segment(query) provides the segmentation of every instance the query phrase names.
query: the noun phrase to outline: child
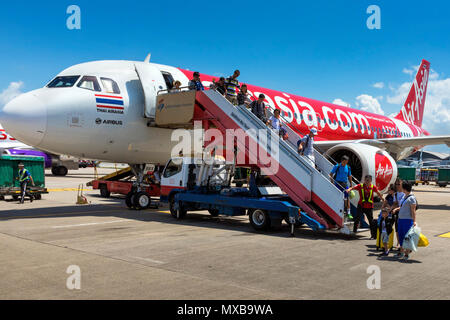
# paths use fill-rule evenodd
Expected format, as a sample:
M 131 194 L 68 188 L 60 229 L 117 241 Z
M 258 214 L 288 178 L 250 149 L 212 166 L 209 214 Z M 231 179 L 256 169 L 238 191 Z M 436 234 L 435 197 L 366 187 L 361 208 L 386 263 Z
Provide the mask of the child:
M 393 217 L 389 214 L 389 210 L 387 207 L 383 207 L 385 208 L 382 208 L 382 215 L 381 220 L 379 225 L 379 229 L 380 239 L 383 244 L 384 248 L 384 253 L 380 256 L 386 256 L 388 255 L 390 250 L 389 247 L 389 240 L 390 236 L 393 231 L 393 226 L 394 222 Z

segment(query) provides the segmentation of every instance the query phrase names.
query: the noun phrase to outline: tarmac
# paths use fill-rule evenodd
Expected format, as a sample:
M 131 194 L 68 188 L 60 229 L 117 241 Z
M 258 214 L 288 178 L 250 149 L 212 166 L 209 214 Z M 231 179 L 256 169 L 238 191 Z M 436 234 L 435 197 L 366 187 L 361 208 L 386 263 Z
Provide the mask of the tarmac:
M 50 193 L 41 200 L 21 205 L 9 198 L 0 203 L 0 299 L 255 299 L 341 299 L 360 300 L 383 299 L 450 299 L 450 187 L 440 188 L 434 185 L 413 187 L 420 205 L 417 222 L 431 244 L 413 253 L 408 263 L 399 262 L 394 255 L 381 259 L 367 231 L 351 239 L 335 232 L 315 233 L 305 227 L 297 229 L 294 237 L 290 237 L 288 225 L 263 233 L 252 230 L 247 217 L 212 217 L 206 212 L 189 213 L 185 220 L 178 221 L 170 216 L 167 205 L 144 211 L 133 211 L 125 207 L 123 196 L 114 195 L 110 198 L 101 198 L 98 191 L 85 187 L 85 195 L 90 203 L 86 205 L 76 205 L 77 186 L 93 179 L 93 168 L 72 171 L 65 177 L 54 177 L 47 170 L 46 183 Z M 112 170 L 101 169 L 101 174 Z

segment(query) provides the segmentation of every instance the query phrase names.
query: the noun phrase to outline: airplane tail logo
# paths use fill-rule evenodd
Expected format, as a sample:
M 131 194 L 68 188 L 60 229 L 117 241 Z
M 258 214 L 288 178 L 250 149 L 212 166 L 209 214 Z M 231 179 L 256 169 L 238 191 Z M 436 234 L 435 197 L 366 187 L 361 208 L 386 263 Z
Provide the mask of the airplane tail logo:
M 419 68 L 409 93 L 403 106 L 399 114 L 395 118 L 414 125 L 421 127 L 423 118 L 424 108 L 428 81 L 430 69 L 430 64 L 427 60 L 423 60 Z

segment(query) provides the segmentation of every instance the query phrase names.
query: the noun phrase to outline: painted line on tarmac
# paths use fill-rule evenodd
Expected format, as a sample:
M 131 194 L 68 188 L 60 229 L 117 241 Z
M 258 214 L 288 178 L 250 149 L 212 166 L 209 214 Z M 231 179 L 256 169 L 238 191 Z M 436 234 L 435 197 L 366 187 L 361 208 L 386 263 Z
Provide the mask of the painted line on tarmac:
M 49 217 L 53 217 L 71 215 L 80 215 L 84 214 L 101 213 L 106 213 L 114 211 L 123 211 L 118 209 L 114 209 L 112 210 L 106 210 L 90 211 L 70 212 L 60 213 L 48 214 L 40 215 L 36 215 L 20 216 L 22 215 L 8 216 L 4 217 L 0 216 L 0 220 L 13 219 L 32 218 Z
M 99 225 L 116 223 L 123 222 L 130 222 L 126 220 L 114 220 L 112 221 L 102 222 L 98 222 L 79 224 L 68 225 L 56 226 L 52 226 L 51 228 L 55 229 L 68 228 L 77 227 L 88 226 Z
M 146 258 L 134 256 L 129 257 L 132 258 L 133 258 L 146 261 L 157 264 L 164 264 L 165 262 L 157 260 L 152 259 L 150 258 Z
M 157 211 L 160 213 L 170 213 L 170 211 Z
M 445 233 L 437 235 L 439 237 L 446 238 L 450 238 L 450 232 L 446 232 L 448 233 Z

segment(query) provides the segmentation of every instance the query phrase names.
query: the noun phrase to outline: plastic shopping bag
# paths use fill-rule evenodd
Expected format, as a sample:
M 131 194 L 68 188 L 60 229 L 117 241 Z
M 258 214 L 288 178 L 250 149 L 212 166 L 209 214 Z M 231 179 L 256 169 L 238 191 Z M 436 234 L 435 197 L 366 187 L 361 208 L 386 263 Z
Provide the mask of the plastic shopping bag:
M 418 244 L 421 232 L 420 228 L 416 226 L 412 226 L 405 236 L 402 247 L 408 250 L 417 251 Z
M 425 235 L 421 233 L 419 237 L 418 246 L 419 247 L 427 247 L 429 245 L 429 241 Z

